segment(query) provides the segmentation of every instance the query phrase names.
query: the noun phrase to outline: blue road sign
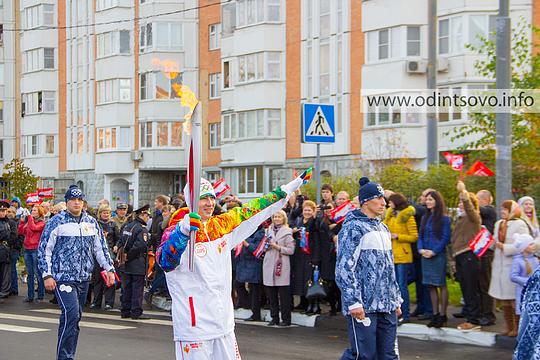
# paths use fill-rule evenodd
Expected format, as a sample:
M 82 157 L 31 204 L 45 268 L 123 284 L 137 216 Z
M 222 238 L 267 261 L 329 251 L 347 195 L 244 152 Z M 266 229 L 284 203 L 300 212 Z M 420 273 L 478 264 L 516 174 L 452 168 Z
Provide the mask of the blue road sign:
M 303 143 L 335 143 L 335 109 L 334 105 L 324 104 L 310 104 L 306 103 L 302 105 Z

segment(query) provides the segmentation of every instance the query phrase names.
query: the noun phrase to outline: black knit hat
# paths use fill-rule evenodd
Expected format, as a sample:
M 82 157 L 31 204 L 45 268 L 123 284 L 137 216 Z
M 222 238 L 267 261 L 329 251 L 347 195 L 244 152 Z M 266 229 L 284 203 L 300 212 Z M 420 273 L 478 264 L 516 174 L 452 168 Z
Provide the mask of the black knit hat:
M 71 185 L 66 192 L 64 198 L 66 202 L 72 199 L 78 198 L 77 199 L 85 200 L 85 196 L 82 190 L 76 185 Z
M 359 193 L 359 201 L 361 205 L 370 200 L 381 197 L 384 197 L 384 191 L 381 185 L 371 181 L 366 177 L 362 177 L 359 181 L 360 186 Z

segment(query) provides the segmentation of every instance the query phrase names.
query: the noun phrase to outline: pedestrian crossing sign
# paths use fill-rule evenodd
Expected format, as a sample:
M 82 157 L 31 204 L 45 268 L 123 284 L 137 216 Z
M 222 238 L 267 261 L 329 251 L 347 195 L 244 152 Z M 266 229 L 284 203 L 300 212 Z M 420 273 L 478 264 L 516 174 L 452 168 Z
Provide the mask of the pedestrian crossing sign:
M 308 143 L 335 143 L 335 110 L 334 105 L 326 104 L 313 104 L 305 103 L 302 107 L 303 138 L 301 142 Z

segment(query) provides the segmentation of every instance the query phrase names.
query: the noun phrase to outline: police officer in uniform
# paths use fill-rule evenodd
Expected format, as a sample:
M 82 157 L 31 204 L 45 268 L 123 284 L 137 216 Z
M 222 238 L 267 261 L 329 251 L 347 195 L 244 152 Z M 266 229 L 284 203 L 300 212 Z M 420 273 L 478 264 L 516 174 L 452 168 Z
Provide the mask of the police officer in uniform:
M 145 277 L 146 271 L 146 260 L 148 245 L 149 233 L 146 227 L 148 221 L 150 217 L 150 205 L 147 204 L 135 211 L 135 219 L 124 226 L 119 242 L 119 247 L 123 246 L 127 259 L 124 265 L 119 268 L 122 273 L 122 299 L 121 318 L 144 319 L 151 319 L 145 315 L 144 316 L 142 307 Z

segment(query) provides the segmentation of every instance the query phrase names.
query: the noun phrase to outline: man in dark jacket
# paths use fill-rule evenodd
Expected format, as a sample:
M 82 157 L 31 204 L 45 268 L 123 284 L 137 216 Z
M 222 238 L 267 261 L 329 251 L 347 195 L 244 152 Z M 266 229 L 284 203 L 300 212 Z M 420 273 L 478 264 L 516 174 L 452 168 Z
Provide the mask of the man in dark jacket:
M 486 253 L 480 258 L 480 272 L 479 276 L 480 290 L 480 305 L 481 317 L 479 321 L 481 326 L 487 326 L 494 325 L 496 318 L 494 312 L 494 299 L 488 294 L 491 278 L 492 268 L 492 264 L 494 256 L 494 250 L 488 249 Z M 497 221 L 497 213 L 495 208 L 492 204 L 493 198 L 489 190 L 480 190 L 476 195 L 479 203 L 482 225 L 486 227 L 491 234 L 493 234 L 495 222 Z
M 10 255 L 10 249 L 17 241 L 17 231 L 16 226 L 12 226 L 11 221 L 7 216 L 7 211 L 10 206 L 10 204 L 4 201 L 0 201 L 0 300 L 8 297 L 11 290 L 11 278 Z
M 144 320 L 150 318 L 143 314 L 142 304 L 143 300 L 144 284 L 146 269 L 146 259 L 148 247 L 149 235 L 146 225 L 150 217 L 150 205 L 147 204 L 135 211 L 135 219 L 124 226 L 119 242 L 118 247 L 123 247 L 125 255 L 127 253 L 127 260 L 124 265 L 121 265 L 119 270 L 122 272 L 122 298 L 121 317 Z
M 161 236 L 162 232 L 159 228 L 162 223 L 163 219 L 162 213 L 164 206 L 168 205 L 169 199 L 166 195 L 158 195 L 155 200 L 154 204 L 155 206 L 155 211 L 152 217 L 152 222 L 151 220 L 150 228 L 151 240 L 149 246 L 154 252 L 161 243 Z

